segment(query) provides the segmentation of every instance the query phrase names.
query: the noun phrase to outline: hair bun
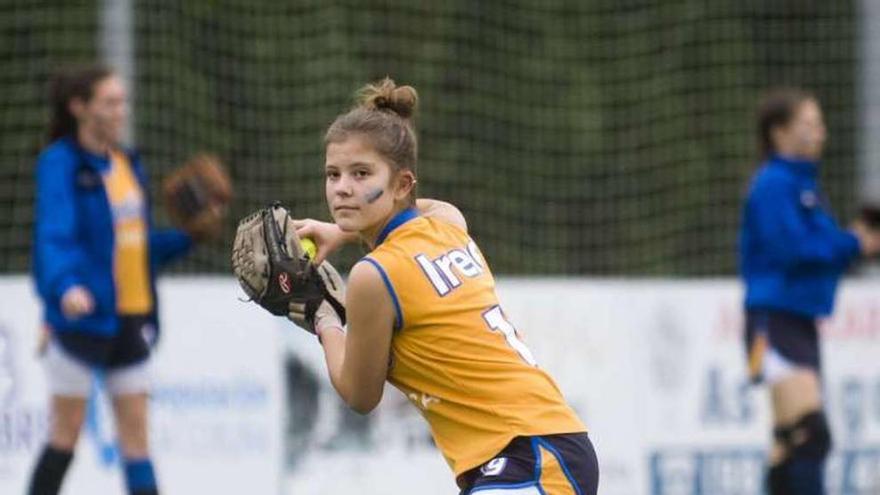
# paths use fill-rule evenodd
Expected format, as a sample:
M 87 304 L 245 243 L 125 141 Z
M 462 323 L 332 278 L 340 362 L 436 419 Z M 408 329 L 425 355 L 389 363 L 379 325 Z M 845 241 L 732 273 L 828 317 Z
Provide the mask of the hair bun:
M 366 86 L 359 91 L 358 102 L 360 107 L 370 110 L 386 111 L 394 113 L 404 119 L 412 118 L 417 107 L 418 95 L 414 87 L 406 85 L 398 86 L 390 77 L 386 77 L 382 80 Z

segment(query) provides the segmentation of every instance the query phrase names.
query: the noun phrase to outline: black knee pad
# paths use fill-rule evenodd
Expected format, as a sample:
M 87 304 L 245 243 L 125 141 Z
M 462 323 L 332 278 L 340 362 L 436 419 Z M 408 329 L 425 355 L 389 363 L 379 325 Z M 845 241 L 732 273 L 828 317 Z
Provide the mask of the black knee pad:
M 792 426 L 775 428 L 774 437 L 786 447 L 789 457 L 793 458 L 824 459 L 832 448 L 832 439 L 830 429 L 824 411 L 814 411 L 803 416 Z

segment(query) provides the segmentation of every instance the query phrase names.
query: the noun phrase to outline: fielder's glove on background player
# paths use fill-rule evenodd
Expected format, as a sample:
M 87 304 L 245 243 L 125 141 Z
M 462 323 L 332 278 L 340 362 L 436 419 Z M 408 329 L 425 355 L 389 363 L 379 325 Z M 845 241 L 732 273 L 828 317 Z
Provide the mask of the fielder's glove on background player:
M 182 166 L 170 173 L 162 183 L 162 195 L 165 206 L 172 223 L 189 234 L 198 242 L 217 238 L 221 232 L 228 208 L 233 196 L 233 188 L 231 180 L 217 157 L 209 154 L 200 154 L 193 157 Z

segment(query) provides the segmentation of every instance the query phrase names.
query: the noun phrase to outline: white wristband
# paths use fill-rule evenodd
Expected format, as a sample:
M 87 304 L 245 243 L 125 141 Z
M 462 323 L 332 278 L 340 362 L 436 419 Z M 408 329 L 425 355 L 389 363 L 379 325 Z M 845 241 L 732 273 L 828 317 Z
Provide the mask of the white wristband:
M 328 312 L 318 312 L 316 315 L 316 319 L 314 323 L 315 332 L 319 338 L 324 331 L 332 328 L 343 333 L 346 333 L 344 327 L 340 319 L 335 312 L 332 311 Z
M 341 325 L 326 325 L 319 327 L 316 326 L 315 333 L 318 339 L 319 343 L 323 344 L 323 340 L 322 337 L 325 332 L 333 330 L 337 331 L 345 335 L 346 331 Z

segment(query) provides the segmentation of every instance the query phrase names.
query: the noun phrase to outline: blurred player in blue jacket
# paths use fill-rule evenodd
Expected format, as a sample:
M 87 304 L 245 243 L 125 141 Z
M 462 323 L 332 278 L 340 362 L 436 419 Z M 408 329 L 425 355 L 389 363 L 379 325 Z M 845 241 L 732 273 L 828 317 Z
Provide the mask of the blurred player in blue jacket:
M 764 160 L 752 180 L 743 211 L 740 239 L 740 270 L 745 283 L 746 337 L 750 375 L 754 382 L 770 384 L 774 419 L 774 439 L 767 479 L 768 494 L 773 495 L 811 495 L 824 493 L 824 461 L 831 447 L 831 436 L 822 403 L 820 350 L 815 319 L 831 314 L 838 281 L 853 261 L 863 255 L 870 256 L 880 251 L 880 235 L 856 221 L 850 231 L 839 227 L 829 211 L 827 202 L 818 185 L 818 166 L 827 134 L 818 100 L 809 93 L 796 89 L 779 89 L 767 94 L 760 105 L 758 118 L 759 134 Z
M 159 493 L 147 446 L 147 408 L 150 383 L 149 355 L 157 334 L 155 274 L 163 264 L 184 254 L 191 246 L 191 237 L 178 230 L 155 231 L 150 224 L 148 193 L 144 171 L 138 156 L 120 145 L 127 118 L 127 91 L 115 73 L 100 67 L 86 67 L 55 78 L 50 87 L 51 113 L 50 143 L 41 153 L 37 162 L 33 265 L 33 274 L 51 336 L 44 356 L 51 396 L 51 425 L 49 442 L 35 465 L 29 491 L 30 495 L 57 495 L 72 456 L 83 421 L 95 371 L 103 372 L 112 401 L 125 468 L 128 493 L 142 495 Z

